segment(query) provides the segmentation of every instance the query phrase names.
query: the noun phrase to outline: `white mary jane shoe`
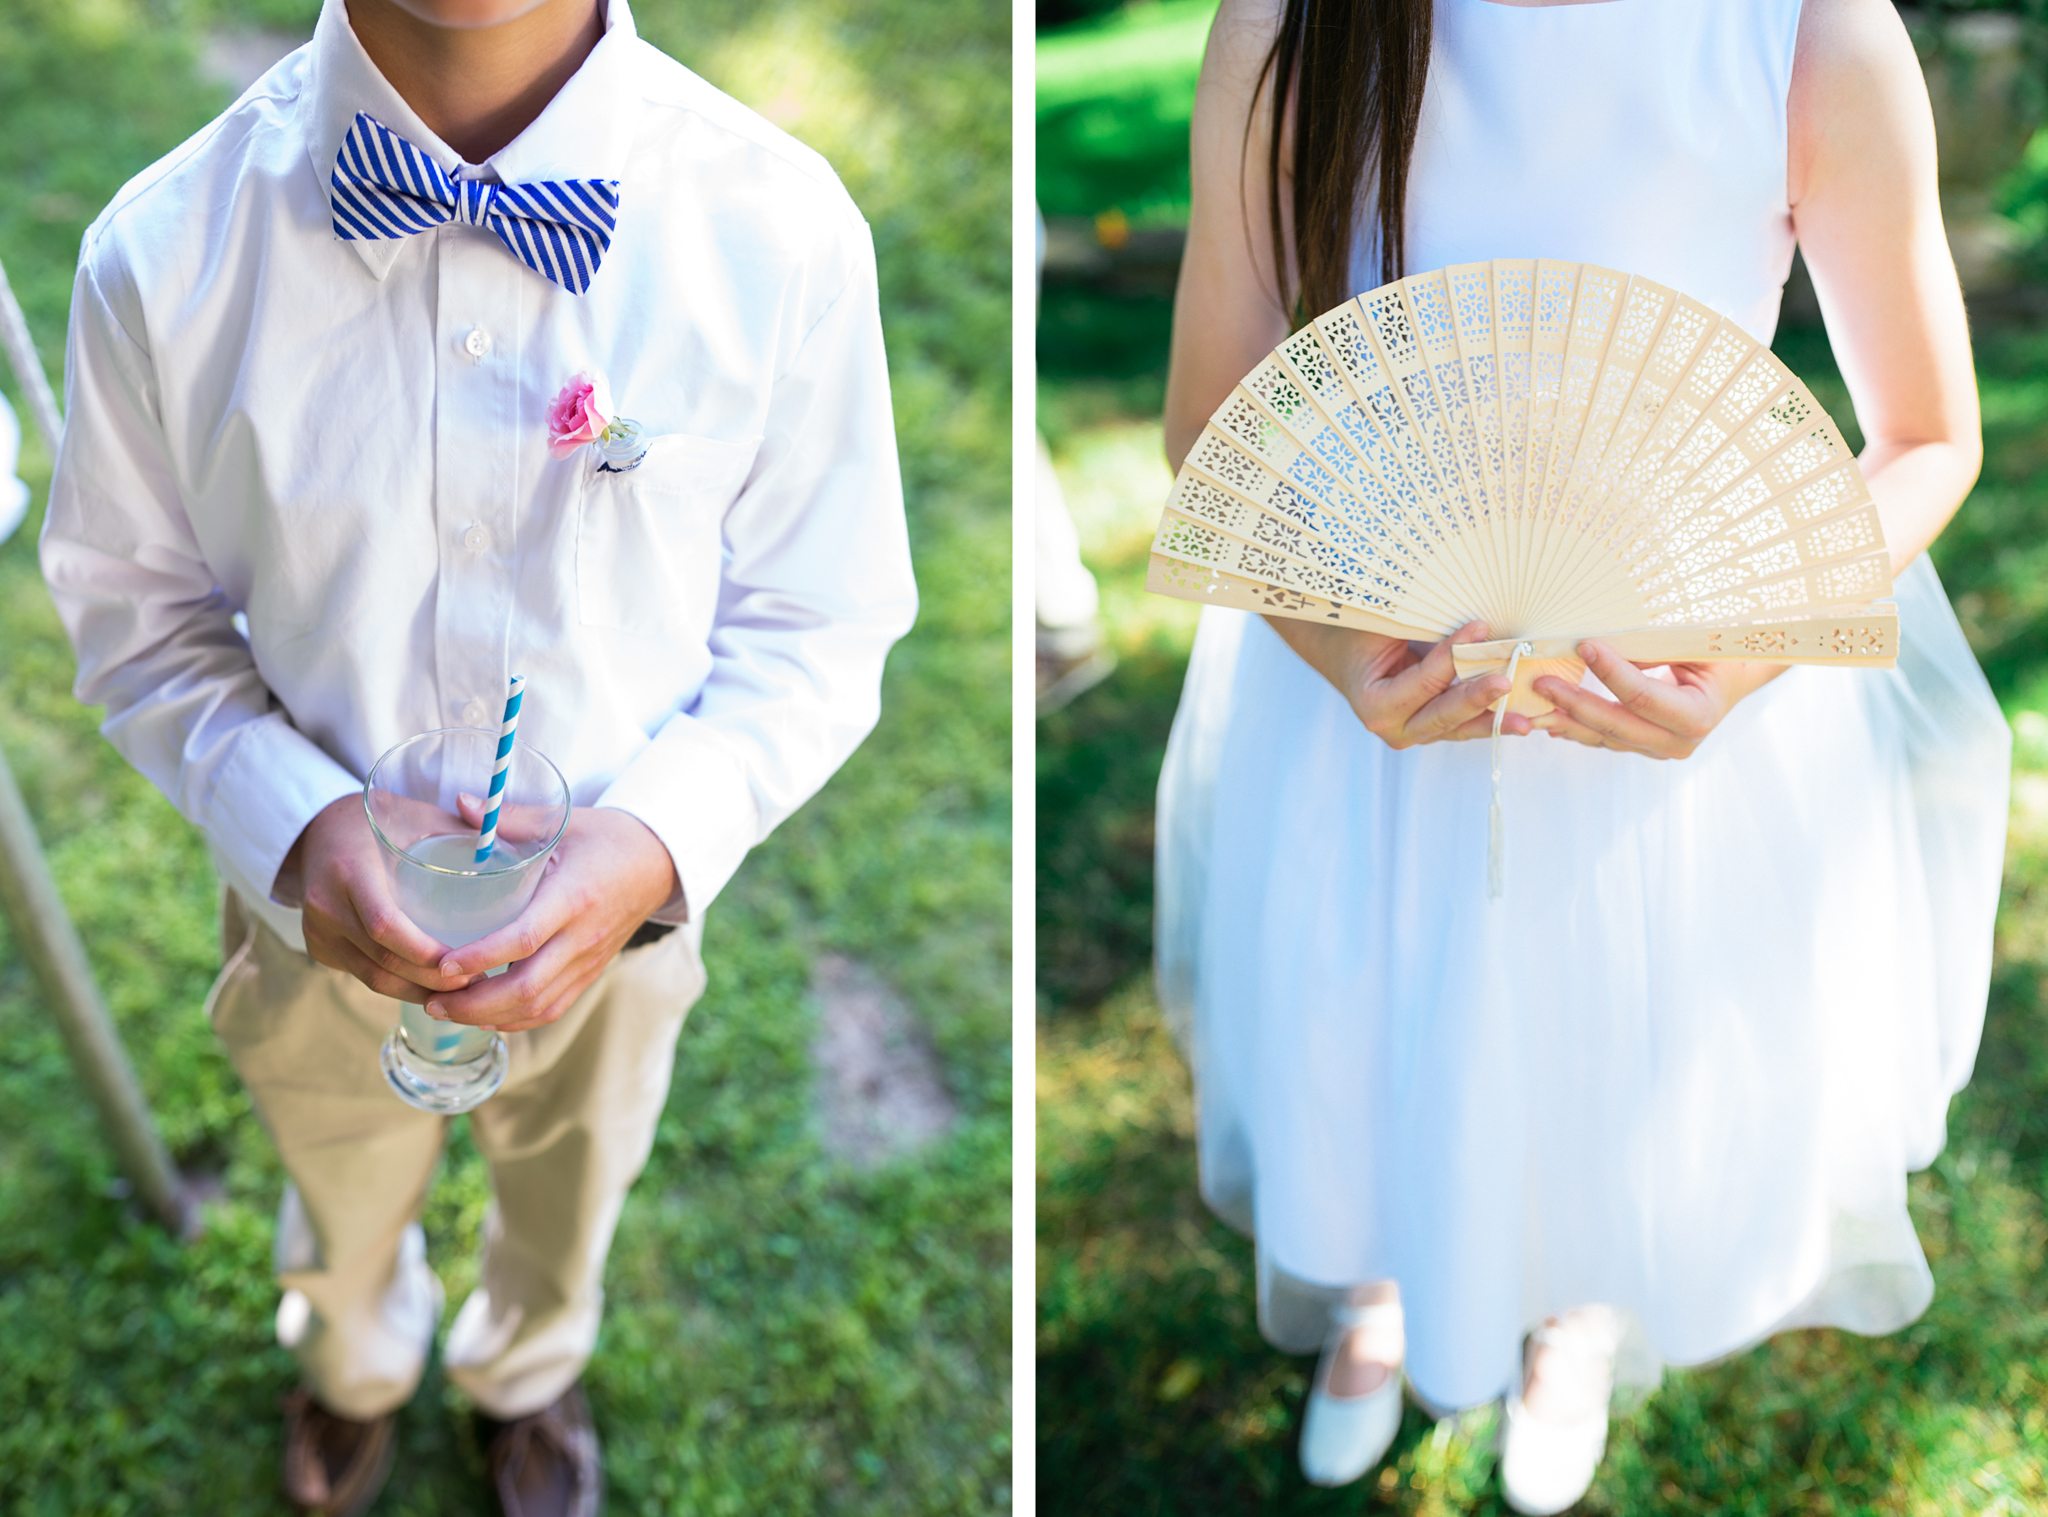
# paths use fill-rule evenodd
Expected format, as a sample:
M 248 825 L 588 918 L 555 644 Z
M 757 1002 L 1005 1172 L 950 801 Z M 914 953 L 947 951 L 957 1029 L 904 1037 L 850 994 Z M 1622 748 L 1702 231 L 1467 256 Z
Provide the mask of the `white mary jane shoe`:
M 1538 1417 L 1525 1409 L 1519 1386 L 1505 1398 L 1501 1431 L 1500 1478 L 1505 1504 L 1526 1517 L 1554 1517 L 1576 1503 L 1589 1488 L 1603 1456 L 1608 1427 L 1608 1401 L 1604 1394 L 1594 1410 L 1569 1424 Z M 1530 1334 L 1532 1343 L 1603 1358 L 1611 1386 L 1615 1336 L 1610 1327 L 1611 1317 L 1604 1313 L 1588 1323 L 1545 1324 Z
M 1391 1366 L 1384 1382 L 1374 1391 L 1358 1396 L 1334 1396 L 1326 1388 L 1337 1350 L 1351 1331 L 1402 1317 L 1398 1301 L 1368 1306 L 1339 1308 L 1332 1313 L 1334 1327 L 1321 1356 L 1305 1410 L 1299 1449 L 1300 1466 L 1307 1481 L 1318 1486 L 1340 1486 L 1356 1480 L 1380 1461 L 1398 1433 L 1402 1416 L 1402 1373 L 1400 1365 Z

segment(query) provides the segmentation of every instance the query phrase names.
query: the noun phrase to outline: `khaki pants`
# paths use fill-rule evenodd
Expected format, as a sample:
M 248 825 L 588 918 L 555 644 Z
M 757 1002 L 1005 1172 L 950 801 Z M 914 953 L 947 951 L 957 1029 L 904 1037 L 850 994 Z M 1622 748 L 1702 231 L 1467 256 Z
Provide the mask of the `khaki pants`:
M 398 1004 L 288 947 L 229 892 L 223 910 L 224 967 L 208 1000 L 209 1016 L 291 1175 L 277 1221 L 276 1268 L 285 1292 L 277 1329 L 320 1401 L 342 1415 L 366 1420 L 404 1404 L 418 1384 L 437 1322 L 440 1293 L 417 1221 L 450 1119 L 412 1110 L 391 1093 L 381 1069 L 378 1046 L 398 1016 Z M 489 1415 L 505 1420 L 544 1408 L 579 1376 L 594 1347 L 601 1313 L 603 1266 L 627 1190 L 646 1161 L 668 1088 L 675 1044 L 686 1013 L 704 989 L 699 926 L 693 923 L 646 947 L 623 953 L 556 1024 L 506 1036 L 510 1065 L 502 1090 L 470 1114 L 472 1133 L 490 1168 L 494 1204 L 485 1224 L 478 1284 L 457 1315 L 443 1352 L 446 1372 Z

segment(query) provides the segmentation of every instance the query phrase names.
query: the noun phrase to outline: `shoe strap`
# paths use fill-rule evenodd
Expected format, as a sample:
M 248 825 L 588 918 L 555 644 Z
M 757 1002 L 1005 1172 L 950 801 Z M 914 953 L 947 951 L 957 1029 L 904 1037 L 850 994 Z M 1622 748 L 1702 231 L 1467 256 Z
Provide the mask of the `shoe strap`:
M 1335 1327 L 1347 1331 L 1373 1326 L 1401 1326 L 1403 1319 L 1403 1309 L 1398 1300 L 1361 1305 L 1345 1304 L 1334 1305 L 1330 1310 L 1330 1320 Z
M 1615 1313 L 1605 1309 L 1575 1313 L 1566 1320 L 1543 1322 L 1529 1333 L 1529 1344 L 1595 1360 L 1606 1386 L 1597 1415 L 1603 1420 L 1606 1415 L 1606 1403 L 1613 1393 L 1615 1361 L 1622 1327 Z M 1516 1386 L 1516 1401 L 1527 1382 L 1529 1363 L 1525 1354 L 1521 1383 Z M 1590 1425 L 1594 1414 L 1589 1414 L 1579 1425 Z
M 1574 1422 L 1562 1423 L 1539 1417 L 1529 1411 L 1522 1399 L 1521 1388 L 1517 1386 L 1509 1391 L 1502 1401 L 1508 1436 L 1538 1434 L 1587 1436 L 1597 1428 L 1604 1429 L 1611 1420 L 1608 1403 L 1602 1403 Z
M 1613 1361 L 1620 1345 L 1621 1327 L 1615 1313 L 1604 1307 L 1568 1313 L 1559 1318 L 1543 1321 L 1530 1331 L 1529 1338 L 1533 1344 Z

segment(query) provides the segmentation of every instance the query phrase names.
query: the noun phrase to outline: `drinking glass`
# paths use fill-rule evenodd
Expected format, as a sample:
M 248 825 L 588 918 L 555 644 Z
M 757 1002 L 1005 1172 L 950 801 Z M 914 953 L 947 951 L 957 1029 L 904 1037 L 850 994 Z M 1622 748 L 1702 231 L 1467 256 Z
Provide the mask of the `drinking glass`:
M 426 732 L 391 747 L 374 765 L 365 784 L 364 802 L 398 906 L 424 932 L 452 949 L 467 945 L 510 923 L 525 909 L 567 824 L 571 804 L 567 784 L 554 763 L 522 741 L 514 741 L 501 799 L 496 839 L 488 859 L 477 862 L 478 831 L 501 737 L 498 732 L 456 728 Z M 434 1020 L 421 1006 L 400 1002 L 400 1018 L 382 1045 L 383 1070 L 399 1098 L 421 1110 L 447 1115 L 470 1110 L 495 1093 L 504 1080 L 508 1061 L 504 1039 L 494 1030 Z

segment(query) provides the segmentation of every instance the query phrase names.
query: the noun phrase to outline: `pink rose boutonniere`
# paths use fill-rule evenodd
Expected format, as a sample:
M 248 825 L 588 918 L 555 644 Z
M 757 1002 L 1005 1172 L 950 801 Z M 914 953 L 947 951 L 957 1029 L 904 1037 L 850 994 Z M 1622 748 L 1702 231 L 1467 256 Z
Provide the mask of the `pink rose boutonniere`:
M 567 458 L 584 445 L 594 446 L 600 453 L 600 472 L 624 472 L 638 466 L 649 447 L 638 422 L 615 414 L 608 388 L 602 378 L 581 370 L 564 385 L 548 406 L 547 419 L 550 453 L 557 459 Z

